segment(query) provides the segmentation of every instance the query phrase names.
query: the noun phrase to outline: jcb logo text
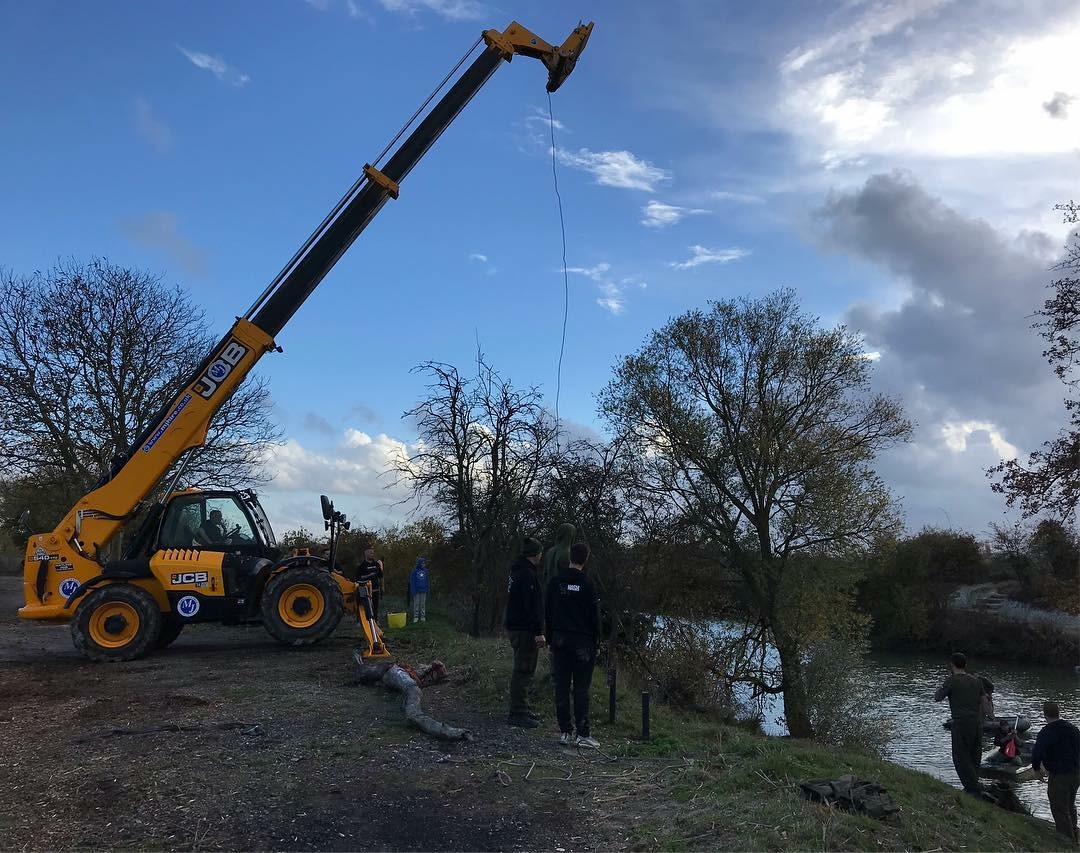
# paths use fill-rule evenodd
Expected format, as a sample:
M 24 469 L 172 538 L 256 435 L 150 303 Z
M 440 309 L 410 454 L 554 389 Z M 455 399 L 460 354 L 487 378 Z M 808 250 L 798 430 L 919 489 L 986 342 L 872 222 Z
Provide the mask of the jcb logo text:
M 249 350 L 233 338 L 228 343 L 211 363 L 194 387 L 195 392 L 206 399 L 210 399 L 224 380 L 229 376 L 234 368 Z
M 175 573 L 171 575 L 170 584 L 175 585 L 202 584 L 208 581 L 208 572 L 188 572 L 186 573 Z

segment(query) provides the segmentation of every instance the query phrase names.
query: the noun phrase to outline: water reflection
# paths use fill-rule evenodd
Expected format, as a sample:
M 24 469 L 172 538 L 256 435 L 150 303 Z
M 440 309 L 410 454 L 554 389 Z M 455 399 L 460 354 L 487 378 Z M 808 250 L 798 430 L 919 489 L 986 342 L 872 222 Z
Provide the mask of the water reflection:
M 887 749 L 887 757 L 900 765 L 924 772 L 957 787 L 959 783 L 952 765 L 950 735 L 941 725 L 949 715 L 948 703 L 933 703 L 933 693 L 947 675 L 946 655 L 900 655 L 874 654 L 862 674 L 878 697 L 877 710 L 893 727 L 894 736 Z M 1064 717 L 1075 723 L 1080 722 L 1080 678 L 1067 669 L 1023 665 L 1012 662 L 972 660 L 971 672 L 987 675 L 995 684 L 995 708 L 998 715 L 1024 714 L 1033 722 L 1028 738 L 1033 738 L 1044 723 L 1041 708 L 1044 700 L 1053 699 L 1062 705 Z M 1050 820 L 1045 785 L 1037 780 L 1017 786 L 1020 800 L 1038 816 Z M 785 734 L 782 722 L 782 697 L 768 697 L 764 706 L 763 729 L 769 734 Z M 991 748 L 990 739 L 985 738 L 985 749 Z

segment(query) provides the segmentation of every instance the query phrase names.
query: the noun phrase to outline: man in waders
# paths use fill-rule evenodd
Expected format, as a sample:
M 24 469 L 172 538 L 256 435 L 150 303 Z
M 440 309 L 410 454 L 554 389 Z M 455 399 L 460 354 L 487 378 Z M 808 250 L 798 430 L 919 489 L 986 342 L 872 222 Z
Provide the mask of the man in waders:
M 965 792 L 976 795 L 981 793 L 978 774 L 982 756 L 981 747 L 982 729 L 981 708 L 982 696 L 985 690 L 982 680 L 966 672 L 966 656 L 958 652 L 951 655 L 951 673 L 934 695 L 935 702 L 940 702 L 948 697 L 951 713 L 952 757 L 955 769 Z

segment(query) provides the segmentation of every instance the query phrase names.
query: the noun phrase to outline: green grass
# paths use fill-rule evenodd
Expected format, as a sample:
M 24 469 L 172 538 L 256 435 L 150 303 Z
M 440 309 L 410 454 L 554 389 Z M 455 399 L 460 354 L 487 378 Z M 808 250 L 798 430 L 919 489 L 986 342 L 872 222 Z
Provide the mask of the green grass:
M 632 797 L 628 823 L 631 844 L 637 849 L 682 850 L 720 849 L 747 850 L 1061 850 L 1063 845 L 1048 822 L 1010 813 L 972 798 L 932 777 L 858 753 L 800 740 L 769 738 L 702 713 L 684 712 L 655 703 L 652 708 L 650 741 L 640 741 L 640 692 L 631 685 L 620 680 L 615 724 L 607 722 L 608 686 L 600 670 L 593 684 L 593 726 L 606 754 L 620 758 L 613 767 L 642 766 L 646 769 L 607 784 L 606 791 L 624 787 Z M 428 622 L 386 633 L 387 642 L 398 657 L 415 665 L 439 658 L 456 677 L 470 671 L 471 677 L 458 687 L 463 698 L 481 707 L 504 708 L 511 660 L 508 643 L 495 639 L 474 639 L 456 629 L 448 618 L 429 609 Z M 847 773 L 881 783 L 903 811 L 883 822 L 810 803 L 801 797 L 796 783 L 809 778 L 836 778 Z M 540 711 L 554 715 L 543 654 L 537 677 Z

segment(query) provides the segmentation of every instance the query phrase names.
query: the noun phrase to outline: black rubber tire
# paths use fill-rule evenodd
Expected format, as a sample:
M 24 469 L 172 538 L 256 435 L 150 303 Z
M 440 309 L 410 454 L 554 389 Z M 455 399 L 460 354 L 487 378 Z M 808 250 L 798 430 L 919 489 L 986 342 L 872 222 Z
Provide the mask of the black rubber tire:
M 265 587 L 260 604 L 263 624 L 270 635 L 280 643 L 293 646 L 314 644 L 323 640 L 336 629 L 344 613 L 344 600 L 340 587 L 327 570 L 315 567 L 297 567 L 284 570 L 272 577 Z M 282 618 L 279 609 L 279 602 L 289 589 L 300 584 L 315 587 L 322 595 L 324 603 L 323 613 L 315 624 L 302 628 L 288 625 Z
M 163 615 L 162 626 L 155 648 L 160 649 L 166 648 L 174 642 L 180 635 L 184 627 L 185 623 L 176 618 L 170 614 Z
M 71 633 L 74 646 L 91 660 L 102 662 L 115 662 L 132 660 L 154 649 L 162 630 L 162 614 L 153 596 L 143 588 L 126 583 L 116 582 L 90 592 L 78 605 L 71 623 Z M 95 642 L 90 629 L 91 620 L 96 610 L 111 603 L 127 604 L 138 616 L 138 625 L 130 641 L 119 647 L 110 648 Z

